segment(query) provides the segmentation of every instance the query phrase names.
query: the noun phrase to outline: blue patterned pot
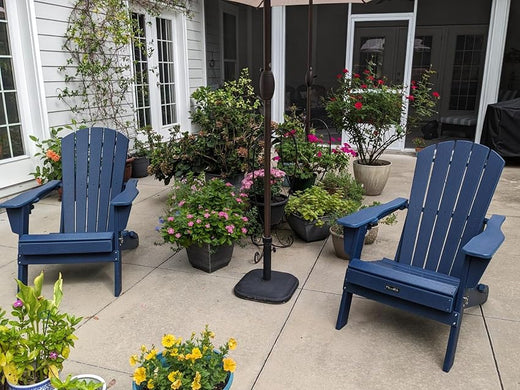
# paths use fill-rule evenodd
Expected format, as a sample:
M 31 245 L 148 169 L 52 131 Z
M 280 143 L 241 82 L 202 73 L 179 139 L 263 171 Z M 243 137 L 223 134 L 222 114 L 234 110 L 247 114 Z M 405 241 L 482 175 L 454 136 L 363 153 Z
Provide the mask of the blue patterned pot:
M 27 385 L 17 385 L 9 383 L 8 384 L 8 388 L 11 390 L 55 390 L 55 389 L 50 383 L 50 379 L 46 379 L 46 380 L 33 384 Z

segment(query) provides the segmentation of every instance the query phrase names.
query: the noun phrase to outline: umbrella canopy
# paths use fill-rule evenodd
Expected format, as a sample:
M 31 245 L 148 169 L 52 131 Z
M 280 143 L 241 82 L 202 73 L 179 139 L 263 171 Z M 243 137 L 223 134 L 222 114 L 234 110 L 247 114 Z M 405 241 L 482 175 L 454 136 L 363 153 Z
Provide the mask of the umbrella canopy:
M 271 6 L 282 6 L 305 5 L 309 5 L 309 0 L 271 0 Z M 366 3 L 371 0 L 314 0 L 310 3 L 317 4 L 334 4 L 357 3 Z M 263 6 L 264 0 L 231 0 L 231 1 L 240 3 L 259 8 Z

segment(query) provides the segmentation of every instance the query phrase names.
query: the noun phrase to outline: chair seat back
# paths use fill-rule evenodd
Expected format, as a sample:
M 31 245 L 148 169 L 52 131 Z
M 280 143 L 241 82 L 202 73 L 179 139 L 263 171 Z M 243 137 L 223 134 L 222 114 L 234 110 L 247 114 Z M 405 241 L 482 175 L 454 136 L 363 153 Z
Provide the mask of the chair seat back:
M 503 159 L 495 152 L 484 146 L 466 141 L 453 141 L 437 144 L 426 148 L 418 154 L 407 214 L 400 244 L 395 259 L 402 264 L 410 265 L 460 278 L 464 256 L 461 249 L 468 241 L 483 229 L 487 211 L 504 165 Z
M 110 204 L 111 200 L 123 190 L 124 173 L 129 141 L 123 134 L 111 129 L 94 127 L 77 130 L 62 139 L 62 175 L 63 191 L 62 202 L 61 231 L 67 233 L 104 232 L 113 230 L 114 225 L 112 208 Z

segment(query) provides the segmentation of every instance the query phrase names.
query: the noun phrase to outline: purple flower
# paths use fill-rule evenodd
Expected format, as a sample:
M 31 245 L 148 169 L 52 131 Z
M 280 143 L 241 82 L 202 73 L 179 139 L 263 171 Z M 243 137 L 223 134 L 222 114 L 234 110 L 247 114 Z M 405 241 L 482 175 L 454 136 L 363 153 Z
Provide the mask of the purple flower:
M 49 358 L 52 360 L 56 360 L 58 356 L 59 355 L 55 352 L 51 352 L 49 355 Z
M 19 299 L 17 299 L 13 304 L 12 306 L 15 308 L 18 308 L 23 306 L 23 302 Z

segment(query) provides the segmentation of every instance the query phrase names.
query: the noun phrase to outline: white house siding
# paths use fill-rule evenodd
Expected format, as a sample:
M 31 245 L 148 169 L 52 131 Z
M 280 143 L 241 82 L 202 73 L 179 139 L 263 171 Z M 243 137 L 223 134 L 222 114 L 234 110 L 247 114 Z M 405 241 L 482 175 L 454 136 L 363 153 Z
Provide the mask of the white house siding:
M 190 94 L 199 87 L 206 84 L 204 34 L 204 0 L 192 0 L 190 7 L 193 13 L 192 17 L 187 19 L 186 25 L 187 31 L 187 35 L 188 69 Z

